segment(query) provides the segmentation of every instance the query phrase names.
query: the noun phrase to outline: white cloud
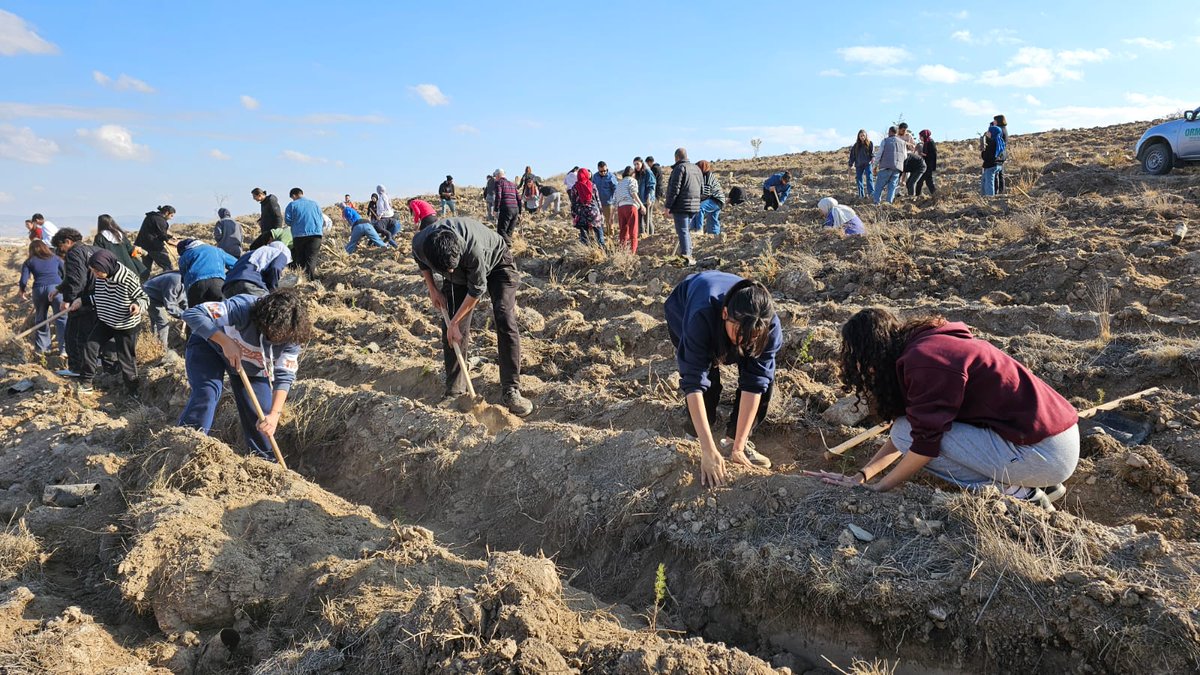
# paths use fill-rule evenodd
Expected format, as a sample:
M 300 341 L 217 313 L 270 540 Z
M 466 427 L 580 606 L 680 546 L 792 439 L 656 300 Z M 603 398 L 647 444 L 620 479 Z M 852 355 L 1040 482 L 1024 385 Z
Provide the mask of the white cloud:
M 960 30 L 952 33 L 951 38 L 957 41 L 969 44 L 973 43 L 973 38 L 971 32 L 968 30 Z
M 1055 82 L 1055 74 L 1050 69 L 1042 67 L 1028 67 L 1010 71 L 1002 76 L 999 70 L 988 70 L 981 74 L 981 79 L 984 84 L 995 86 L 1008 86 L 1021 88 L 1038 87 L 1045 87 Z
M 384 124 L 388 122 L 387 118 L 381 115 L 375 114 L 359 115 L 339 113 L 314 113 L 295 117 L 279 115 L 269 115 L 265 118 L 271 121 L 311 125 L 360 124 Z
M 1029 105 L 1034 106 L 1041 106 L 1042 102 L 1038 99 L 1032 95 L 1027 94 L 1022 97 L 1022 100 Z
M 431 84 L 419 84 L 408 88 L 418 95 L 424 102 L 430 106 L 448 105 L 449 101 L 448 97 L 443 93 L 437 85 Z
M 284 150 L 279 157 L 296 163 L 305 164 L 325 164 L 330 163 L 328 159 L 316 157 L 292 150 Z
M 985 99 L 979 100 L 975 100 L 964 98 L 958 98 L 950 102 L 951 107 L 970 117 L 990 117 L 996 114 L 997 108 L 993 102 Z
M 834 68 L 820 71 L 818 75 L 822 77 L 844 77 L 845 73 L 839 69 Z
M 154 93 L 155 89 L 145 82 L 141 80 L 122 73 L 114 80 L 103 72 L 97 70 L 92 73 L 96 83 L 104 87 L 119 91 L 136 91 L 142 93 Z
M 41 118 L 84 120 L 100 120 L 129 119 L 142 116 L 130 110 L 108 108 L 87 108 L 58 104 L 38 104 L 11 102 L 0 102 L 0 119 Z
M 981 76 L 982 83 L 994 86 L 1007 86 L 1021 88 L 1045 87 L 1063 80 L 1081 80 L 1083 76 L 1078 67 L 1082 65 L 1102 62 L 1113 56 L 1109 50 L 1102 48 L 1091 50 L 1082 49 L 1057 51 L 1035 47 L 1021 47 L 1006 64 L 1012 69 L 1005 72 L 995 69 L 985 71 Z
M 834 128 L 810 130 L 798 125 L 781 125 L 779 126 L 741 126 L 725 128 L 725 131 L 745 136 L 745 140 L 738 142 L 740 147 L 750 148 L 747 141 L 751 138 L 762 138 L 765 144 L 782 148 L 790 152 L 797 152 L 805 150 L 821 150 L 836 149 L 853 142 L 853 138 L 840 134 Z
M 232 158 L 227 154 L 218 149 L 213 149 L 209 151 L 208 156 L 216 160 L 223 161 L 227 161 Z
M 1143 37 L 1136 37 L 1122 40 L 1123 43 L 1140 47 L 1144 49 L 1160 51 L 1170 50 L 1174 48 L 1174 43 L 1169 40 L 1159 40 Z
M 147 146 L 135 143 L 132 134 L 127 128 L 112 124 L 107 124 L 93 130 L 78 129 L 76 133 L 103 153 L 114 159 L 144 161 L 150 158 L 150 151 Z
M 837 49 L 837 53 L 847 62 L 864 63 L 876 66 L 887 66 L 897 62 L 911 59 L 911 54 L 905 49 L 896 47 L 876 46 L 857 46 Z
M 1065 66 L 1074 66 L 1081 65 L 1085 63 L 1096 63 L 1104 61 L 1111 57 L 1111 52 L 1103 48 L 1092 50 L 1074 50 L 1058 51 L 1057 56 L 1058 60 Z
M 14 201 L 14 196 L 7 192 L 0 192 L 0 203 L 8 203 Z
M 1037 129 L 1094 127 L 1134 121 L 1150 120 L 1169 115 L 1182 109 L 1190 109 L 1192 102 L 1156 95 L 1146 95 L 1138 93 L 1128 93 L 1123 96 L 1125 105 L 1103 106 L 1065 106 L 1038 110 L 1031 120 L 1032 126 Z
M 241 105 L 247 110 L 251 110 L 251 111 L 259 109 L 260 105 L 259 101 L 248 95 L 241 95 L 240 98 Z
M 45 40 L 32 30 L 21 17 L 4 10 L 0 10 L 0 55 L 11 56 L 23 53 L 47 55 L 60 53 L 56 45 Z
M 927 82 L 953 84 L 968 79 L 969 75 L 940 64 L 934 65 L 925 65 L 921 66 L 917 69 L 916 74 L 919 78 Z
M 7 124 L 0 124 L 0 158 L 36 164 L 48 164 L 59 150 L 57 143 L 51 140 L 39 137 L 28 127 L 18 127 Z
M 480 133 L 480 129 L 467 124 L 458 124 L 453 129 L 455 132 L 460 134 L 477 135 Z
M 964 29 L 951 33 L 951 39 L 967 44 L 980 46 L 993 44 L 1004 45 L 1020 44 L 1021 39 L 1017 37 L 1015 31 L 1010 29 L 993 29 L 981 36 Z

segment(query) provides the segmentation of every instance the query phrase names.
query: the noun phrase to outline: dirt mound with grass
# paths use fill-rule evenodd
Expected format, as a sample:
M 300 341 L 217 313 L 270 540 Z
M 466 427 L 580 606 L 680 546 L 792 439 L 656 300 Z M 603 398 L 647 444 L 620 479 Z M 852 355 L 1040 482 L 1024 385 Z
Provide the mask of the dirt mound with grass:
M 637 255 L 580 246 L 565 218 L 526 215 L 512 247 L 521 271 L 522 390 L 538 407 L 523 420 L 500 408 L 495 339 L 487 306 L 475 312 L 472 376 L 483 399 L 443 403 L 439 326 L 408 250 L 342 252 L 347 229 L 334 209 L 321 280 L 303 285 L 313 298 L 317 337 L 306 348 L 278 437 L 292 471 L 244 455 L 234 405 L 222 401 L 210 438 L 172 426 L 188 395 L 178 333 L 167 353 L 143 333 L 141 400 L 126 399 L 113 376 L 99 376 L 97 395 L 83 395 L 52 371 L 62 365 L 6 338 L 0 353 L 0 556 L 0 670 L 19 672 L 321 673 L 326 672 L 836 672 L 1008 672 L 1046 668 L 1066 672 L 1189 672 L 1200 668 L 1200 501 L 1200 298 L 1196 241 L 1171 239 L 1177 225 L 1200 215 L 1194 174 L 1140 175 L 1128 151 L 1144 124 L 1011 137 L 1006 195 L 980 199 L 978 150 L 973 142 L 941 143 L 938 195 L 877 207 L 853 198 L 843 153 L 811 153 L 714 163 L 727 191 L 737 184 L 753 196 L 767 175 L 788 168 L 797 178 L 791 205 L 766 214 L 756 202 L 724 208 L 722 237 L 697 236 L 697 266 L 757 277 L 771 287 L 785 332 L 775 395 L 755 442 L 776 465 L 771 472 L 733 466 L 730 486 L 710 491 L 697 484 L 698 444 L 688 439 L 662 302 L 684 275 L 664 216 Z M 1054 514 L 991 492 L 967 495 L 925 478 L 887 495 L 841 490 L 799 476 L 800 468 L 854 469 L 879 447 L 879 438 L 828 464 L 822 451 L 878 422 L 847 398 L 838 373 L 839 326 L 859 308 L 875 305 L 962 321 L 1028 365 L 1081 409 L 1156 385 L 1161 390 L 1083 426 L 1083 458 Z M 869 233 L 851 239 L 821 227 L 815 201 L 825 195 L 857 208 Z M 5 326 L 21 326 L 29 310 L 10 299 L 0 304 Z M 15 278 L 23 252 L 3 249 L 4 275 Z M 464 187 L 460 211 L 482 217 L 483 204 Z

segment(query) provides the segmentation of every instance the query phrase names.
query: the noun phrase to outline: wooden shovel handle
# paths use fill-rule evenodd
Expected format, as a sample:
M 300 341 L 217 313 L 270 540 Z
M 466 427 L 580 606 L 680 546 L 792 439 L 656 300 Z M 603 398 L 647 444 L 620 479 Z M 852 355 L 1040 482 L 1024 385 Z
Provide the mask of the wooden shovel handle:
M 247 394 L 253 406 L 260 422 L 265 420 L 265 414 L 255 394 L 248 377 L 243 368 L 239 367 L 237 370 Z M 272 433 L 268 438 L 276 459 L 282 468 L 286 470 L 287 466 L 277 443 Z
M 476 397 L 476 393 L 472 383 L 468 367 L 460 346 L 457 342 L 450 342 L 459 364 L 459 366 L 466 380 L 467 389 L 469 394 L 472 398 Z M 446 327 L 447 333 L 451 322 L 448 312 L 443 308 L 439 308 Z

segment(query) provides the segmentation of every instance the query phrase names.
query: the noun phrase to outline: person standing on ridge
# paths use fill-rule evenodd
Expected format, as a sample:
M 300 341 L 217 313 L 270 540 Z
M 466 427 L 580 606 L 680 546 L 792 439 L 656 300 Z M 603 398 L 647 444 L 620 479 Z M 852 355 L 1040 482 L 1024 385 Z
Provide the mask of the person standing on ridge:
M 871 196 L 874 190 L 874 186 L 871 172 L 875 147 L 865 130 L 859 129 L 856 141 L 849 151 L 849 168 L 854 171 L 857 191 L 859 198 Z
M 295 266 L 303 269 L 310 280 L 318 279 L 317 270 L 324 229 L 324 219 L 320 207 L 315 201 L 305 198 L 302 188 L 294 187 L 289 193 L 291 200 L 286 209 L 284 219 L 293 236 L 292 255 Z
M 445 398 L 455 398 L 466 392 L 469 373 L 462 369 L 453 346 L 459 344 L 464 360 L 469 352 L 472 312 L 485 291 L 491 300 L 498 350 L 503 405 L 520 417 L 530 415 L 534 405 L 520 393 L 520 338 L 516 307 L 516 292 L 519 282 L 519 275 L 507 244 L 499 235 L 478 220 L 464 217 L 445 218 L 418 232 L 412 242 L 413 255 L 425 281 L 430 298 L 435 308 L 450 315 L 448 325 L 444 320 L 442 341 L 446 378 Z M 442 277 L 441 290 L 435 285 L 434 272 Z
M 398 237 L 402 229 L 402 223 L 396 216 L 390 196 L 383 185 L 377 185 L 375 194 L 376 198 L 376 204 L 377 224 L 383 229 L 390 233 L 391 238 Z
M 617 180 L 610 172 L 606 163 L 602 161 L 597 164 L 597 172 L 591 177 L 596 188 L 604 221 L 604 225 L 606 236 L 611 236 L 615 234 L 613 230 L 613 198 L 617 185 Z
M 446 215 L 447 211 L 452 215 L 457 215 L 455 210 L 456 202 L 456 190 L 452 176 L 447 175 L 445 180 L 439 186 L 438 190 L 440 201 L 439 215 Z
M 173 206 L 164 205 L 158 207 L 156 211 L 147 212 L 133 244 L 139 248 L 145 251 L 145 270 L 143 280 L 153 271 L 153 265 L 157 264 L 164 272 L 174 269 L 165 246 L 174 242 L 169 230 L 169 220 L 174 217 L 176 212 Z
M 639 198 L 643 205 L 644 211 L 643 215 L 644 223 L 639 229 L 642 237 L 648 236 L 654 233 L 654 206 L 657 200 L 658 180 L 655 174 L 641 157 L 635 157 L 633 161 L 634 175 L 638 184 Z
M 875 189 L 872 197 L 875 204 L 879 204 L 886 190 L 888 203 L 893 203 L 907 155 L 907 151 L 903 140 L 897 136 L 897 127 L 889 127 L 888 136 L 877 148 L 875 161 L 876 171 L 876 178 Z
M 519 195 L 519 188 L 505 177 L 505 173 L 501 168 L 494 171 L 495 183 L 494 211 L 497 215 L 496 232 L 503 238 L 506 243 L 511 243 L 512 237 L 518 225 L 521 212 L 521 207 Z
M 234 220 L 229 209 L 223 207 L 218 210 L 218 221 L 214 227 L 214 241 L 216 246 L 235 258 L 240 257 L 243 251 L 243 234 L 241 224 Z
M 689 267 L 695 265 L 695 260 L 692 254 L 692 243 L 689 232 L 691 220 L 699 211 L 700 207 L 703 179 L 700 168 L 688 160 L 686 148 L 677 148 L 674 154 L 675 160 L 664 200 L 664 207 L 673 216 L 675 231 L 678 238 L 678 252 Z
M 260 215 L 259 219 L 260 233 L 250 245 L 252 249 L 262 247 L 273 239 L 272 231 L 282 228 L 284 224 L 283 214 L 277 198 L 273 194 L 269 194 L 261 188 L 256 187 L 251 192 L 252 197 L 260 206 Z
M 41 239 L 35 239 L 29 242 L 28 257 L 22 265 L 18 285 L 18 299 L 26 300 L 28 283 L 32 278 L 32 301 L 34 309 L 34 325 L 39 324 L 45 321 L 51 313 L 52 300 L 54 289 L 62 282 L 64 263 Z M 44 354 L 51 352 L 51 325 L 46 325 L 35 331 L 32 337 L 37 353 Z M 63 316 L 53 322 L 61 356 L 67 355 L 65 341 L 67 317 Z
M 632 166 L 627 166 L 622 172 L 622 178 L 614 194 L 614 200 L 618 208 L 619 231 L 619 245 L 630 249 L 631 253 L 636 255 L 638 243 L 639 215 L 645 210 L 639 195 L 639 187 Z

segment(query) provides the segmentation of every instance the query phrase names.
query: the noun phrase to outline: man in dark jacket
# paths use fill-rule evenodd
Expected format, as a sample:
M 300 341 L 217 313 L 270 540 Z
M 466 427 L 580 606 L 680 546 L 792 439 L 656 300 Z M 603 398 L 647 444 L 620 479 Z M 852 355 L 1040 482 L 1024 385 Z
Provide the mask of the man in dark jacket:
M 672 214 L 676 233 L 679 239 L 678 250 L 689 266 L 695 264 L 689 230 L 689 223 L 700 210 L 702 187 L 702 171 L 693 163 L 688 161 L 686 149 L 678 148 L 675 152 L 675 160 L 666 193 L 664 204 L 667 211 Z
M 164 271 L 172 270 L 173 266 L 166 250 L 166 245 L 172 243 L 172 238 L 169 232 L 169 221 L 175 214 L 175 208 L 169 205 L 161 206 L 155 211 L 147 212 L 144 220 L 135 240 L 134 245 L 146 251 L 145 271 L 142 282 L 148 278 L 155 263 Z
M 68 315 L 66 331 L 66 345 L 68 356 L 68 367 L 56 373 L 68 377 L 76 377 L 82 368 L 87 339 L 97 320 L 95 307 L 93 303 L 94 277 L 87 264 L 89 259 L 99 248 L 82 243 L 82 235 L 74 228 L 61 228 L 53 237 L 51 243 L 57 254 L 64 259 L 64 273 L 62 282 L 57 288 L 55 294 L 60 304 L 59 311 L 66 310 L 77 299 L 81 301 L 81 306 Z
M 493 201 L 493 210 L 497 217 L 496 232 L 507 242 L 511 242 L 512 235 L 518 225 L 521 211 L 520 199 L 517 186 L 507 179 L 502 169 L 497 169 L 493 174 L 495 179 Z
M 447 175 L 445 180 L 439 186 L 439 192 L 440 204 L 439 215 L 445 215 L 448 210 L 451 215 L 456 215 L 456 191 L 452 176 Z
M 419 231 L 412 241 L 413 255 L 424 278 L 433 306 L 453 316 L 443 328 L 443 352 L 446 371 L 446 397 L 456 397 L 466 391 L 469 373 L 463 372 L 452 345 L 459 345 L 464 358 L 468 351 L 472 313 L 480 297 L 486 292 L 490 296 L 497 337 L 503 404 L 514 414 L 524 417 L 533 411 L 532 402 L 520 395 L 520 339 L 516 308 L 516 292 L 519 276 L 509 248 L 501 236 L 476 219 L 452 216 Z M 435 272 L 444 278 L 439 291 L 433 276 Z
M 260 204 L 260 235 L 250 244 L 250 249 L 256 249 L 269 243 L 272 239 L 271 231 L 285 227 L 282 210 L 276 197 L 259 188 L 254 188 L 251 193 L 254 200 Z

